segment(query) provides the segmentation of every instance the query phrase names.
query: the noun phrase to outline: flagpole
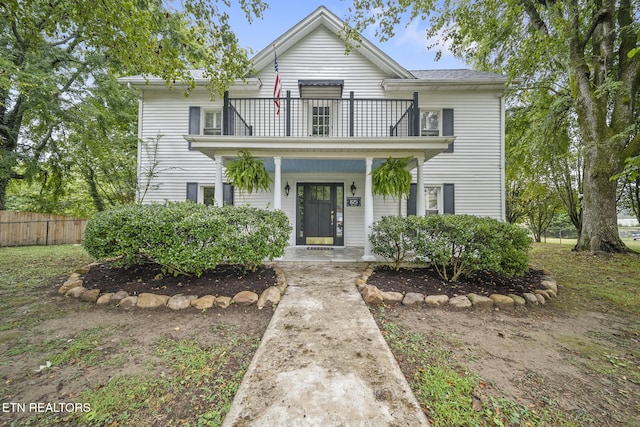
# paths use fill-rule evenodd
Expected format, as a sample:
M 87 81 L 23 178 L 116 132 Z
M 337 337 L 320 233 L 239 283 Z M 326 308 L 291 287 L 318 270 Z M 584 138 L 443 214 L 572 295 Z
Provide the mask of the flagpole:
M 274 79 L 274 87 L 273 94 L 275 109 L 275 114 L 278 115 L 280 114 L 280 107 L 281 85 L 281 81 L 279 75 L 279 70 L 277 58 L 277 53 L 276 49 L 275 44 L 273 45 L 274 51 L 274 70 L 275 74 Z

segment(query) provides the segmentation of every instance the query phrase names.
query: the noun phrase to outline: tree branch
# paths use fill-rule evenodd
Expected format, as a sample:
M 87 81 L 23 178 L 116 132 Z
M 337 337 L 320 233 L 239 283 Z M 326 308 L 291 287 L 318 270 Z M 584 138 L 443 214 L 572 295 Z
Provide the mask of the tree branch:
M 548 28 L 535 6 L 530 0 L 520 0 L 521 4 L 524 8 L 531 21 L 532 26 L 538 31 L 542 32 L 543 34 L 548 35 L 549 33 Z M 537 2 L 546 8 L 546 2 Z

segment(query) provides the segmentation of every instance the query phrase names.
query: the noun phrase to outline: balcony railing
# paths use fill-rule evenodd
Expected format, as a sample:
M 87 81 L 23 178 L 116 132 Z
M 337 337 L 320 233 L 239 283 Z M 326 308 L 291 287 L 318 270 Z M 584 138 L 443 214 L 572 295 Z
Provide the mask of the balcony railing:
M 332 137 L 336 138 L 359 137 L 368 137 L 372 138 L 416 136 L 420 135 L 419 122 L 418 94 L 414 93 L 413 99 L 356 99 L 352 91 L 349 98 L 292 98 L 289 91 L 284 98 L 231 98 L 225 93 L 222 135 L 274 137 Z

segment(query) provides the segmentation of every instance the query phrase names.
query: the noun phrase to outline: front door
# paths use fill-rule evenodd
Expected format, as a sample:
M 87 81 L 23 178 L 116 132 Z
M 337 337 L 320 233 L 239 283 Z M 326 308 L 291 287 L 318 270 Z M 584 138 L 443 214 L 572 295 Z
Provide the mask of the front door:
M 298 197 L 297 204 L 297 245 L 343 245 L 343 195 L 344 185 L 333 183 L 299 183 L 297 190 Z

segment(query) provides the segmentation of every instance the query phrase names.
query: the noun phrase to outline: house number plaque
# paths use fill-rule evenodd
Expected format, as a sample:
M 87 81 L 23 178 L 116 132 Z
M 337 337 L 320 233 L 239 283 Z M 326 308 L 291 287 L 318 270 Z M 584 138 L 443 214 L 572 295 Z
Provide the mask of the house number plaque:
M 361 205 L 361 197 L 347 197 L 346 207 L 360 207 Z

